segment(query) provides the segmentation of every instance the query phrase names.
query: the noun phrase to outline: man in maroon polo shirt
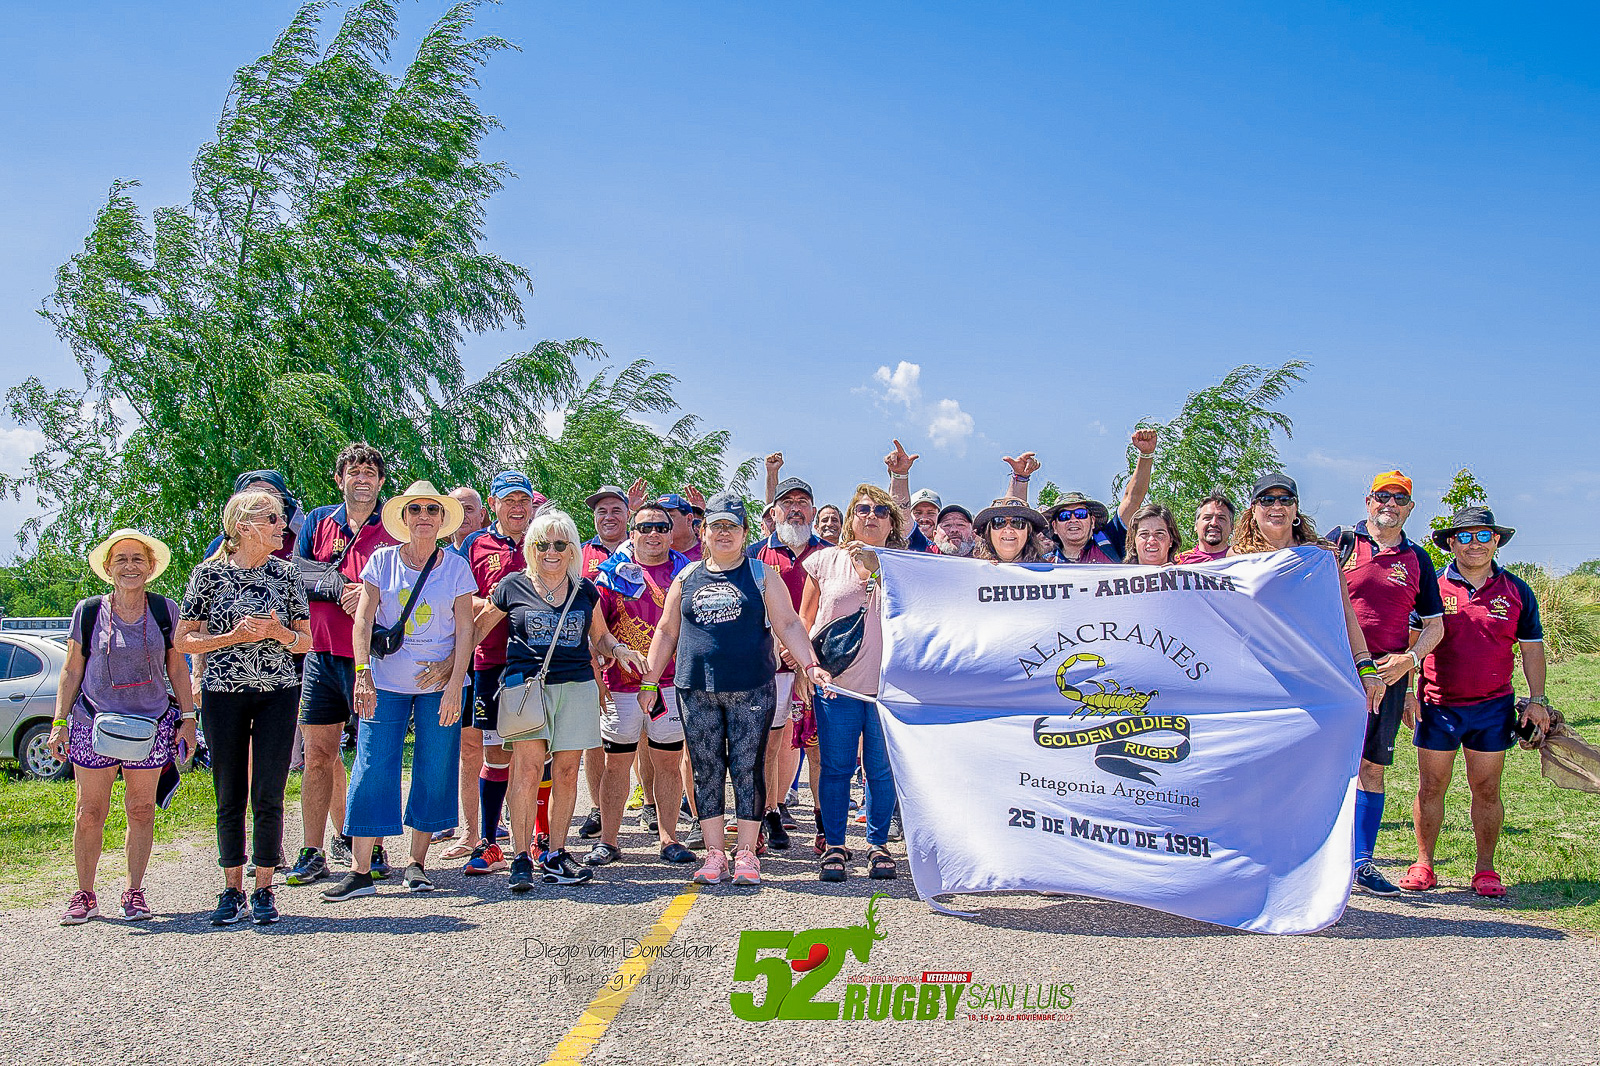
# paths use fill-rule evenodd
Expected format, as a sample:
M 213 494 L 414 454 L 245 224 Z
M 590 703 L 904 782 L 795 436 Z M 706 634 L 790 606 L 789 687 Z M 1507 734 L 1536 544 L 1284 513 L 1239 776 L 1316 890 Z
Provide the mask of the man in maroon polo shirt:
M 1236 514 L 1235 505 L 1219 487 L 1202 500 L 1197 507 L 1194 525 L 1197 546 L 1177 555 L 1174 562 L 1185 565 L 1213 561 L 1223 558 L 1229 550 Z
M 1397 469 L 1376 475 L 1366 498 L 1367 518 L 1348 530 L 1336 527 L 1326 535 L 1338 548 L 1350 598 L 1370 654 L 1387 689 L 1377 714 L 1369 715 L 1356 795 L 1355 890 L 1384 897 L 1400 893 L 1372 861 L 1385 803 L 1385 767 L 1393 764 L 1394 746 L 1412 675 L 1444 636 L 1443 610 L 1433 565 L 1424 548 L 1407 539 L 1403 527 L 1414 507 L 1411 480 Z M 1414 618 L 1421 626 L 1413 641 L 1410 625 Z
M 386 472 L 382 453 L 366 443 L 352 443 L 338 454 L 333 478 L 345 502 L 312 510 L 301 529 L 294 554 L 302 558 L 337 565 L 338 579 L 324 579 L 317 591 L 308 591 L 313 645 L 305 661 L 299 711 L 305 754 L 301 796 L 304 844 L 285 880 L 291 885 L 311 884 L 329 875 L 323 848 L 330 813 L 339 844 L 334 857 L 348 862 L 348 841 L 342 837 L 345 811 L 346 774 L 339 743 L 353 710 L 354 666 L 352 639 L 353 619 L 361 591 L 360 572 L 376 548 L 397 543 L 381 523 L 379 503 Z M 381 840 L 375 848 L 374 876 L 387 876 Z
M 1505 814 L 1499 790 L 1506 752 L 1514 744 L 1519 721 L 1512 684 L 1515 652 L 1519 651 L 1530 695 L 1520 724 L 1546 730 L 1550 721 L 1545 691 L 1546 660 L 1537 600 L 1525 581 L 1494 563 L 1495 550 L 1514 536 L 1513 528 L 1497 525 L 1491 509 L 1467 506 L 1455 512 L 1448 527 L 1433 532 L 1434 542 L 1455 557 L 1438 575 L 1445 633 L 1442 642 L 1424 663 L 1422 696 L 1415 727 L 1420 781 L 1413 814 L 1419 856 L 1399 882 L 1402 889 L 1420 891 L 1435 887 L 1434 854 L 1457 748 L 1464 750 L 1477 855 L 1472 887 L 1479 896 L 1502 897 L 1506 891 L 1492 863 Z
M 480 828 L 468 827 L 468 839 L 478 838 L 463 872 L 469 875 L 489 874 L 509 867 L 494 837 L 505 802 L 509 780 L 511 755 L 498 736 L 499 684 L 505 668 L 509 625 L 504 619 L 480 643 L 474 653 L 474 701 L 472 727 L 462 729 L 463 759 L 475 748 L 482 756 L 479 774 Z M 479 590 L 474 599 L 475 613 L 487 607 L 489 594 L 502 579 L 526 568 L 522 542 L 538 507 L 547 500 L 521 471 L 499 471 L 493 478 L 488 505 L 496 520 L 461 545 Z
M 597 535 L 582 545 L 581 558 L 583 577 L 593 580 L 601 563 L 628 541 L 629 501 L 622 489 L 612 485 L 603 485 L 585 500 L 592 513 Z M 603 747 L 597 747 L 583 752 L 582 762 L 590 795 L 593 801 L 599 801 L 606 759 Z M 580 837 L 587 839 L 599 832 L 599 806 L 592 806 L 590 815 L 580 828 Z M 605 682 L 606 672 L 595 670 L 603 708 L 611 699 Z M 641 762 L 640 776 L 647 800 L 651 793 L 646 762 Z
M 814 534 L 815 504 L 810 484 L 792 476 L 777 484 L 775 505 L 781 512 L 773 534 L 747 548 L 747 555 L 762 562 L 783 581 L 798 612 L 807 577 L 802 562 L 817 551 L 829 546 Z M 769 809 L 765 815 L 768 844 L 775 849 L 786 849 L 790 844 L 784 817 L 788 814 L 784 799 L 798 767 L 800 752 L 793 748 L 790 705 L 794 679 L 792 659 L 785 648 L 776 674 L 777 700 L 766 750 L 765 771 Z

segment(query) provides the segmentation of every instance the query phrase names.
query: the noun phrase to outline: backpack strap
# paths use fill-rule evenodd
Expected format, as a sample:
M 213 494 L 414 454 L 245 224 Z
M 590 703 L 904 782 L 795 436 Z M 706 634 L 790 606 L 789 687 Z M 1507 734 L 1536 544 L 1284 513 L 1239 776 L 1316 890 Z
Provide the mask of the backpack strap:
M 82 617 L 83 623 L 81 648 L 86 661 L 91 653 L 93 634 L 104 599 L 103 595 L 88 598 L 85 602 Z
M 1354 554 L 1357 546 L 1357 535 L 1353 529 L 1338 528 L 1337 548 L 1338 562 L 1341 569 L 1345 567 Z
M 170 650 L 174 647 L 173 634 L 173 622 L 168 605 L 169 601 L 165 597 L 155 593 L 147 591 L 147 606 L 163 636 L 166 648 Z
M 766 581 L 768 569 L 765 563 L 758 558 L 751 557 L 749 561 L 754 579 L 762 596 L 764 627 L 770 630 L 771 626 L 770 616 L 767 610 L 765 602 Z

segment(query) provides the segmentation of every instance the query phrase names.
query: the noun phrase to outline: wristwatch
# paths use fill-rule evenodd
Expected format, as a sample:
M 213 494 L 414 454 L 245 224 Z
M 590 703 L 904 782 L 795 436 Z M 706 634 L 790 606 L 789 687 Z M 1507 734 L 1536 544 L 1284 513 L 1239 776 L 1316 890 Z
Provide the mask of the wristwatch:
M 1543 693 L 1538 695 L 1528 697 L 1527 704 L 1540 704 L 1548 709 L 1550 705 L 1547 698 Z

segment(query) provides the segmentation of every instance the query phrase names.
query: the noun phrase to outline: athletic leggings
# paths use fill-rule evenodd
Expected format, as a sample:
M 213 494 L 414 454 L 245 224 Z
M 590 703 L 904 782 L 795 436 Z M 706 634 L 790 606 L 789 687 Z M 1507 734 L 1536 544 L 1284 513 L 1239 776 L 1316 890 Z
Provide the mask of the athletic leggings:
M 735 799 L 735 814 L 738 819 L 749 821 L 761 820 L 766 810 L 765 756 L 776 699 L 775 681 L 769 680 L 761 688 L 723 693 L 677 688 L 693 776 L 696 810 L 700 820 L 725 816 L 724 779 L 731 776 Z

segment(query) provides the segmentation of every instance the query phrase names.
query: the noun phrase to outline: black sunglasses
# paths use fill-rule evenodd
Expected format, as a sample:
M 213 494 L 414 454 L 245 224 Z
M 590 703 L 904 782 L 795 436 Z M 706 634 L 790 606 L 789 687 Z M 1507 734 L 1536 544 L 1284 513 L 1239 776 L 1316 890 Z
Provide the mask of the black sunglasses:
M 415 516 L 425 514 L 432 516 L 438 516 L 444 511 L 439 503 L 429 503 L 425 504 L 413 502 L 406 505 L 406 513 Z
M 671 531 L 673 525 L 669 522 L 663 521 L 646 521 L 636 523 L 633 528 L 635 531 L 645 533 L 667 533 Z
M 565 540 L 557 540 L 549 541 L 542 540 L 534 542 L 536 551 L 541 553 L 553 550 L 558 553 L 565 553 L 570 546 L 570 542 Z
M 1266 506 L 1282 505 L 1286 506 L 1296 504 L 1297 496 L 1286 494 L 1281 495 L 1264 495 L 1255 498 L 1254 503 Z
M 1394 493 L 1387 491 L 1376 491 L 1371 493 L 1371 497 L 1380 504 L 1392 501 L 1398 505 L 1403 506 L 1409 505 L 1412 501 L 1412 496 L 1408 493 Z
M 887 505 L 871 505 L 863 503 L 855 506 L 854 511 L 857 517 L 865 517 L 872 515 L 881 518 L 887 518 L 891 513 L 891 507 Z
M 1026 530 L 1032 528 L 1032 523 L 1026 517 L 1018 517 L 1002 516 L 991 519 L 990 524 L 990 529 L 1008 529 Z

